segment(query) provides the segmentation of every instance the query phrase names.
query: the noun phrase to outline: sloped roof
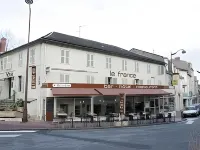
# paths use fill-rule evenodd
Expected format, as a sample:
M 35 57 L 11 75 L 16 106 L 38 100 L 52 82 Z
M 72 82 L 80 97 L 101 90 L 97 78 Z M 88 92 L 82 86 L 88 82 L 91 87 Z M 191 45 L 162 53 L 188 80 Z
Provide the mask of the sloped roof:
M 155 54 L 140 50 L 133 48 L 129 51 L 132 52 L 141 56 L 146 57 L 150 59 L 152 59 L 156 60 L 160 62 L 164 62 L 164 57 L 159 55 Z
M 56 42 L 69 45 L 87 49 L 88 50 L 100 53 L 102 53 L 119 56 L 119 57 L 123 57 L 138 60 L 145 61 L 163 65 L 165 64 L 164 59 L 155 59 L 151 57 L 144 56 L 137 53 L 131 52 L 122 48 L 115 46 L 107 44 L 94 41 L 76 37 L 56 32 L 53 32 L 43 37 L 42 38 L 42 39 L 50 41 L 54 43 Z
M 186 71 L 188 71 L 188 62 L 182 60 L 174 59 L 173 58 L 173 63 L 176 68 L 179 69 Z

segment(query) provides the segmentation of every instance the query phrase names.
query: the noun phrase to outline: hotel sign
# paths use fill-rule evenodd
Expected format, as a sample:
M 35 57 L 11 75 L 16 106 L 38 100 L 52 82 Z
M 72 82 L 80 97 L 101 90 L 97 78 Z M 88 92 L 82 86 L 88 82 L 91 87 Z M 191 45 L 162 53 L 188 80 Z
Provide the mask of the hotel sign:
M 123 77 L 136 78 L 136 74 L 125 73 L 123 72 L 118 71 L 117 73 L 110 71 L 110 76 L 115 77 L 117 75 L 119 77 Z
M 31 85 L 31 89 L 36 89 L 36 66 L 32 66 L 32 76 Z
M 132 85 L 116 84 L 87 84 L 71 83 L 43 83 L 42 86 L 42 88 L 88 88 L 99 89 L 97 88 L 106 89 L 170 89 L 173 87 L 168 86 L 152 85 Z
M 126 97 L 125 93 L 121 93 L 119 94 L 120 98 L 120 114 L 125 114 L 125 101 Z

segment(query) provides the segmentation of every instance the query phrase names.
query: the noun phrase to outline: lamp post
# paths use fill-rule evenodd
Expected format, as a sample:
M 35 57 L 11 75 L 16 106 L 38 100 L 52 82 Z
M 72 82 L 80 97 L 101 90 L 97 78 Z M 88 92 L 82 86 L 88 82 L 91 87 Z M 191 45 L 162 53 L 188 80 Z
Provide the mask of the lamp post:
M 183 49 L 181 49 L 179 50 L 174 53 L 171 52 L 171 72 L 172 70 L 171 75 L 171 85 L 174 85 L 172 84 L 173 78 L 173 67 L 172 56 L 175 55 L 180 51 L 182 51 L 182 54 L 185 54 L 187 52 Z
M 23 117 L 22 122 L 28 122 L 27 107 L 28 90 L 28 79 L 29 63 L 29 48 L 30 38 L 30 34 L 31 18 L 31 4 L 33 4 L 33 0 L 25 0 L 25 1 L 29 6 L 29 16 L 28 31 L 28 41 L 27 56 L 26 69 L 26 73 L 25 88 L 25 95 L 24 104 Z

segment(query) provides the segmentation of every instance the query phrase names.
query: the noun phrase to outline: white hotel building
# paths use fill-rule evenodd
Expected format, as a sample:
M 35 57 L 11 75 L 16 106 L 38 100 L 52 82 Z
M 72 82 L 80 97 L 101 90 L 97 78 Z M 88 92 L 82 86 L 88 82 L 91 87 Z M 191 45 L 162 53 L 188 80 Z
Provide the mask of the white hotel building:
M 84 113 L 91 112 L 103 116 L 107 113 L 119 113 L 119 94 L 122 93 L 126 94 L 125 113 L 132 113 L 147 112 L 156 113 L 164 109 L 173 109 L 171 105 L 172 101 L 171 94 L 175 94 L 174 88 L 168 86 L 169 80 L 167 77 L 164 58 L 160 56 L 135 49 L 128 51 L 118 47 L 97 42 L 66 35 L 57 32 L 53 32 L 30 43 L 30 52 L 28 92 L 28 114 L 33 118 L 51 121 L 56 115 L 61 110 L 68 114 L 75 116 L 79 116 Z M 0 55 L 0 99 L 12 99 L 14 94 L 15 99 L 24 99 L 24 92 L 26 64 L 27 44 L 10 51 L 4 52 Z M 175 109 L 180 110 L 181 108 L 175 104 Z M 128 85 L 125 89 L 124 85 Z

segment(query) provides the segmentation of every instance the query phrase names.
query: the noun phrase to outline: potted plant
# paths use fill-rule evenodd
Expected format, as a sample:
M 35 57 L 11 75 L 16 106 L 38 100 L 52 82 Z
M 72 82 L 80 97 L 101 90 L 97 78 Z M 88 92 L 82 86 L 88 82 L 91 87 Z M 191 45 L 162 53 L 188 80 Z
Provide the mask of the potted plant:
M 17 111 L 19 112 L 23 112 L 24 104 L 24 103 L 23 99 L 17 99 L 19 100 L 15 103 L 16 105 Z

